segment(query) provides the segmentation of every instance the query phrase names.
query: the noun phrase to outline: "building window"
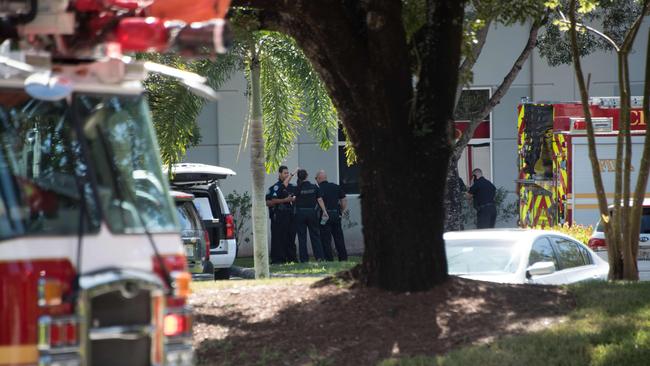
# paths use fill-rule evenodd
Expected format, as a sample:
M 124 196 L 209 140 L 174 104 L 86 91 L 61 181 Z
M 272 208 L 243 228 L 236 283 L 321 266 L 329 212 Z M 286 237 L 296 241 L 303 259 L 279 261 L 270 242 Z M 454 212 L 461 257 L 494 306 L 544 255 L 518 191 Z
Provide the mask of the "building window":
M 359 194 L 359 170 L 358 163 L 348 167 L 345 151 L 346 137 L 340 124 L 338 134 L 338 170 L 339 184 L 347 194 Z
M 458 162 L 458 167 L 459 175 L 468 186 L 472 184 L 470 179 L 472 170 L 476 168 L 480 168 L 487 179 L 492 180 L 492 173 L 491 120 L 491 113 L 478 125 L 472 137 L 467 146 L 464 150 Z M 491 96 L 491 89 L 487 88 L 480 89 L 467 89 L 462 91 L 458 106 L 455 112 L 455 122 L 456 138 L 460 137 L 461 133 L 467 129 L 472 118 L 476 114 L 487 104 Z

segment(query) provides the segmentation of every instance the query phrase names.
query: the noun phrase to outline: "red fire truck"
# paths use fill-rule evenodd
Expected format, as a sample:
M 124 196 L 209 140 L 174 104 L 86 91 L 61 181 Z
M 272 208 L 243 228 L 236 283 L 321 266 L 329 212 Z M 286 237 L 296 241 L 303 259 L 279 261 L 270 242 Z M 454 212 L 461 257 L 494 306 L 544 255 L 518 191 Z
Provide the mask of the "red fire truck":
M 202 95 L 215 95 L 201 76 L 150 62 L 140 62 L 123 55 L 121 51 L 182 50 L 197 48 L 200 31 L 207 29 L 210 47 L 223 46 L 223 19 L 194 25 L 141 16 L 150 13 L 153 0 L 15 0 L 0 2 L 0 32 L 7 41 L 0 46 L 0 233 L 0 365 L 192 365 L 191 310 L 187 302 L 190 281 L 174 208 L 164 176 L 142 82 L 147 73 L 156 72 L 180 79 L 189 88 Z
M 524 103 L 518 106 L 518 164 L 519 222 L 521 227 L 549 226 L 566 223 L 572 224 L 595 225 L 599 217 L 596 192 L 594 187 L 591 164 L 589 159 L 585 120 L 581 103 L 570 102 L 568 103 Z M 617 133 L 619 129 L 620 101 L 618 97 L 595 97 L 590 99 L 590 109 L 595 132 L 599 165 L 608 199 L 612 203 L 614 191 Z M 642 98 L 632 97 L 631 121 L 632 157 L 632 182 L 636 182 L 636 176 L 643 146 L 646 121 L 641 108 Z

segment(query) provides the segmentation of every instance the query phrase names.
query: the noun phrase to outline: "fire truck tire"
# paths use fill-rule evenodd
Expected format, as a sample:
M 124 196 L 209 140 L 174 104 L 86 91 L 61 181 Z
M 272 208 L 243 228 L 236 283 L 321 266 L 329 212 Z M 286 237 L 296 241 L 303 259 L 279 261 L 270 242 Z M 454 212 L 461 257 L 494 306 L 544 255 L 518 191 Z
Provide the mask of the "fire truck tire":
M 221 268 L 215 270 L 214 275 L 215 280 L 226 280 L 230 279 L 230 275 L 231 269 L 229 268 Z

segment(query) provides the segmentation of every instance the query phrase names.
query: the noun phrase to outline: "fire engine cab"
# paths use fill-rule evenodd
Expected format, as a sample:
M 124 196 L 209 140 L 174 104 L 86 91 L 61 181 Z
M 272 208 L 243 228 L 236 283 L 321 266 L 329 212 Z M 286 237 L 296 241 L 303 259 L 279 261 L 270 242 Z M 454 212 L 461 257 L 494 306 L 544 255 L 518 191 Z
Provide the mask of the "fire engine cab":
M 179 11 L 188 22 L 143 16 L 157 12 L 153 4 L 174 0 L 13 0 L 0 2 L 0 33 L 5 41 L 0 48 L 0 365 L 188 365 L 193 364 L 191 310 L 187 302 L 190 280 L 173 203 L 170 196 L 166 177 L 162 172 L 159 151 L 142 83 L 147 74 L 154 72 L 178 79 L 190 90 L 208 98 L 216 94 L 199 75 L 150 62 L 137 61 L 121 52 L 158 50 L 192 51 L 202 44 L 218 49 L 224 45 L 223 6 L 209 6 L 208 15 L 221 18 L 200 23 Z M 203 5 L 226 4 L 230 1 L 201 1 Z M 158 8 L 160 14 L 171 6 Z M 205 29 L 209 37 L 199 37 Z
M 587 133 L 582 104 L 577 102 L 561 103 L 526 103 L 518 105 L 518 170 L 517 189 L 519 196 L 519 224 L 523 227 L 545 227 L 563 223 L 589 225 L 595 225 L 599 217 L 597 199 L 588 152 Z M 613 204 L 614 190 L 617 136 L 619 131 L 620 101 L 619 97 L 594 97 L 589 100 L 595 136 L 599 166 L 608 200 Z M 635 182 L 643 147 L 646 122 L 642 109 L 642 97 L 633 97 L 631 100 L 632 182 Z

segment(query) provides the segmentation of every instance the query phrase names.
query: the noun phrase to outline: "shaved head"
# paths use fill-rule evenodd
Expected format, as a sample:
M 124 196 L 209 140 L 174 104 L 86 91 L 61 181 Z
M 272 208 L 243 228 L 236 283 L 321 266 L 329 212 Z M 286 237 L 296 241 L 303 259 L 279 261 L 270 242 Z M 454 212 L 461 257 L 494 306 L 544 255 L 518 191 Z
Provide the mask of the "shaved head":
M 316 183 L 320 183 L 327 180 L 327 175 L 325 171 L 321 169 L 316 173 L 315 180 L 318 182 Z

